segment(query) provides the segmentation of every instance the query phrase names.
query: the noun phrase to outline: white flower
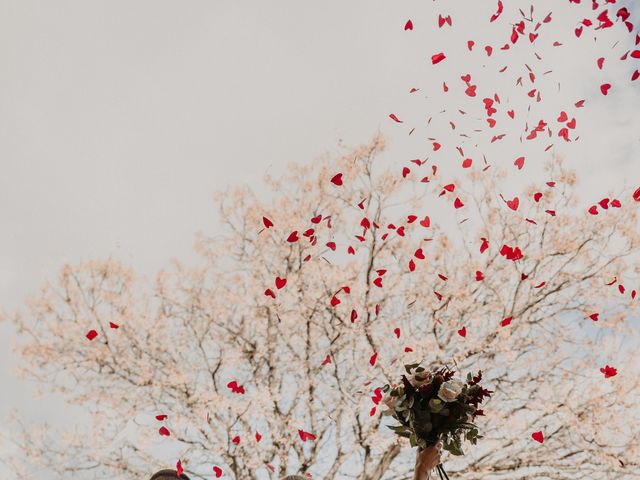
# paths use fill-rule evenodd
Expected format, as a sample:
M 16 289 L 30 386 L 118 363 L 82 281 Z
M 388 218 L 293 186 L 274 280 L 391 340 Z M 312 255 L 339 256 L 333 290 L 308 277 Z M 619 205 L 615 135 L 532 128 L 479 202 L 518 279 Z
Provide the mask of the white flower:
M 462 391 L 464 383 L 460 380 L 452 379 L 442 384 L 438 392 L 438 397 L 446 402 L 451 402 L 455 401 Z
M 395 408 L 397 401 L 398 397 L 396 397 L 389 395 L 387 395 L 383 398 L 382 403 L 390 410 L 395 410 Z
M 432 374 L 427 371 L 423 371 L 417 374 L 414 370 L 409 379 L 412 386 L 418 388 L 425 384 L 430 383 L 432 379 Z

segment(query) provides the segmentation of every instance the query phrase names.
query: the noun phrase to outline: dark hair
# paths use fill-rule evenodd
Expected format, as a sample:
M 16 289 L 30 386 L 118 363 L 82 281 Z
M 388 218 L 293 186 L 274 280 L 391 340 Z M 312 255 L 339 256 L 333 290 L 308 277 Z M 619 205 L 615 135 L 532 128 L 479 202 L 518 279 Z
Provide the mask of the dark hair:
M 178 479 L 185 480 L 189 480 L 189 477 L 187 475 L 183 474 L 179 476 L 176 470 L 168 469 L 164 469 L 157 472 L 151 476 L 150 480 L 173 480 Z

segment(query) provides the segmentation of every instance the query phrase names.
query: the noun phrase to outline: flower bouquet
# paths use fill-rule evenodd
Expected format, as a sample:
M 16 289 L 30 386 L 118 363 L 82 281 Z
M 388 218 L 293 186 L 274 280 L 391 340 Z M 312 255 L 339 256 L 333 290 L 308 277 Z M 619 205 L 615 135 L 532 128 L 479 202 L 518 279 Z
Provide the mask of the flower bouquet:
M 477 416 L 485 415 L 479 407 L 481 403 L 493 393 L 479 384 L 482 379 L 481 370 L 477 375 L 467 374 L 466 381 L 454 378 L 455 373 L 446 367 L 439 367 L 427 369 L 417 363 L 405 365 L 406 375 L 402 375 L 400 385 L 386 385 L 380 389 L 386 394 L 382 401 L 388 408 L 382 415 L 391 415 L 400 424 L 389 427 L 398 435 L 409 439 L 411 446 L 417 446 L 422 450 L 442 442 L 442 447 L 453 455 L 463 455 L 462 444 L 463 438 L 475 445 L 480 436 L 478 428 L 473 422 Z M 449 478 L 442 465 L 436 467 L 441 478 Z

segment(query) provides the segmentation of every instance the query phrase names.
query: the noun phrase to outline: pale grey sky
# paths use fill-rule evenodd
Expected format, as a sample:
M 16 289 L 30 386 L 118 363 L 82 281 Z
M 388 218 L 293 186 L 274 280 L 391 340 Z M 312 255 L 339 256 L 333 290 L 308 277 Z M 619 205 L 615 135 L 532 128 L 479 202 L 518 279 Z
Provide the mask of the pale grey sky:
M 477 36 L 477 18 L 495 9 L 495 2 L 395 2 L 366 0 L 314 2 L 288 1 L 68 1 L 0 0 L 0 310 L 13 311 L 64 263 L 111 256 L 125 261 L 149 276 L 174 256 L 188 260 L 196 231 L 216 231 L 213 192 L 243 181 L 257 187 L 264 172 L 281 172 L 290 161 L 309 161 L 326 151 L 336 152 L 339 139 L 350 145 L 366 142 L 379 129 L 391 140 L 389 159 L 422 157 L 428 145 L 423 135 L 410 138 L 386 117 L 390 112 L 416 122 L 438 112 L 439 106 L 425 98 L 434 87 L 430 55 Z M 587 38 L 582 43 L 572 40 L 562 49 L 541 49 L 547 65 L 553 66 L 563 90 L 555 97 L 550 94 L 544 105 L 553 119 L 563 107 L 562 100 L 589 99 L 578 117 L 582 140 L 569 151 L 559 144 L 558 149 L 581 174 L 583 193 L 600 197 L 625 182 L 640 181 L 638 87 L 630 85 L 625 64 L 606 63 L 615 90 L 605 99 L 596 88 L 602 82 L 593 62 L 599 55 Z M 24 417 L 70 419 L 70 410 L 61 401 L 31 400 L 33 389 L 12 374 L 19 360 L 9 351 L 16 337 L 8 321 L 0 324 L 0 420 L 16 407 Z M 553 28 L 564 38 L 574 30 L 564 2 L 536 1 L 540 13 L 554 10 Z M 450 70 L 452 82 L 461 74 L 484 69 L 483 58 L 472 65 L 466 57 L 453 55 L 441 66 Z M 433 22 L 439 12 L 453 15 L 455 28 L 438 30 Z M 629 42 L 617 32 L 597 48 L 610 49 L 615 41 Z M 469 100 L 462 94 L 452 92 L 450 108 Z M 493 147 L 494 160 L 508 150 L 508 144 Z M 502 85 L 487 73 L 485 80 L 498 92 Z M 413 87 L 420 87 L 421 102 L 406 94 Z M 402 28 L 408 18 L 414 19 L 414 32 L 404 32 Z

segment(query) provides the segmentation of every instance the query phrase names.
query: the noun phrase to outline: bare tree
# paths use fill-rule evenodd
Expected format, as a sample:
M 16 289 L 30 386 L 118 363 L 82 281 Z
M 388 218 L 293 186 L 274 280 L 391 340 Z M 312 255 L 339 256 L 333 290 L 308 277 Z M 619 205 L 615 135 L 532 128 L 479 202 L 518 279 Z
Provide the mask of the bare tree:
M 286 473 L 308 472 L 321 479 L 410 479 L 411 453 L 385 426 L 370 397 L 377 386 L 397 379 L 407 360 L 440 361 L 464 371 L 481 369 L 496 392 L 479 421 L 486 437 L 463 458 L 447 459 L 448 469 L 461 479 L 588 478 L 640 478 L 638 349 L 630 341 L 636 333 L 631 316 L 635 305 L 633 257 L 640 246 L 634 201 L 621 192 L 619 208 L 611 206 L 596 216 L 577 206 L 574 192 L 575 177 L 556 160 L 547 167 L 552 183 L 528 187 L 514 212 L 495 192 L 503 174 L 496 168 L 470 174 L 460 181 L 448 182 L 429 164 L 421 164 L 409 174 L 387 169 L 378 159 L 385 142 L 377 138 L 335 160 L 324 158 L 307 165 L 292 165 L 286 177 L 266 180 L 273 191 L 270 199 L 259 198 L 248 188 L 231 189 L 218 199 L 226 230 L 220 237 L 198 239 L 201 266 L 172 265 L 149 287 L 128 268 L 111 260 L 63 267 L 58 281 L 28 303 L 28 313 L 13 317 L 23 336 L 24 374 L 91 412 L 91 424 L 76 432 L 55 432 L 26 425 L 15 432 L 23 456 L 14 459 L 16 472 L 37 462 L 55 470 L 60 478 L 143 478 L 159 460 L 171 466 L 179 459 L 192 478 L 214 478 L 213 465 L 229 478 L 278 478 Z M 619 368 L 616 377 L 606 378 L 599 370 L 607 364 Z M 541 445 L 530 438 L 535 430 L 545 434 Z M 92 329 L 98 334 L 92 341 L 84 337 Z

